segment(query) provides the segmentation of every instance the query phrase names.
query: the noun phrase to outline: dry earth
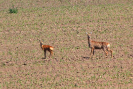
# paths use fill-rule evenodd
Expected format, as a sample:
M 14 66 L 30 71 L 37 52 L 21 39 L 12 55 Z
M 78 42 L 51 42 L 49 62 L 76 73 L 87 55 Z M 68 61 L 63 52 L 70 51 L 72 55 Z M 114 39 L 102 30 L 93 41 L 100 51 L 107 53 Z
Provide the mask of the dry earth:
M 123 0 L 118 2 L 114 0 L 114 2 L 106 2 L 106 0 L 102 0 L 101 2 L 96 2 L 96 1 L 86 4 L 79 5 L 72 0 L 71 1 L 70 5 L 63 2 L 63 4 L 56 2 L 57 5 L 56 8 L 47 2 L 47 4 L 43 6 L 39 1 L 41 2 L 41 0 L 35 0 L 24 5 L 23 3 L 26 3 L 26 0 L 23 0 L 22 3 L 18 2 L 14 0 L 12 3 L 17 6 L 21 5 L 18 10 L 18 13 L 14 14 L 9 14 L 8 9 L 11 5 L 11 3 L 4 1 L 0 3 L 4 7 L 1 7 L 0 16 L 0 66 L 0 88 L 3 89 L 73 89 L 107 89 L 105 88 L 114 89 L 133 89 L 133 25 L 133 3 L 131 0 L 130 3 Z M 96 50 L 93 58 L 89 59 L 90 49 L 88 48 L 86 32 L 92 32 L 92 38 L 96 41 L 105 41 L 110 43 L 113 51 L 113 58 L 110 58 L 110 53 L 107 59 L 104 53 L 102 50 Z M 41 39 L 45 44 L 50 45 L 54 47 L 54 56 L 51 58 L 43 59 L 43 52 L 40 48 L 38 39 Z M 7 9 L 6 5 L 10 6 Z M 55 3 L 52 0 L 51 3 Z M 38 2 L 40 4 L 35 4 Z M 104 2 L 104 4 L 100 3 Z M 62 1 L 64 0 L 57 0 Z M 45 0 L 43 1 L 49 1 Z M 49 53 L 46 54 L 49 55 Z

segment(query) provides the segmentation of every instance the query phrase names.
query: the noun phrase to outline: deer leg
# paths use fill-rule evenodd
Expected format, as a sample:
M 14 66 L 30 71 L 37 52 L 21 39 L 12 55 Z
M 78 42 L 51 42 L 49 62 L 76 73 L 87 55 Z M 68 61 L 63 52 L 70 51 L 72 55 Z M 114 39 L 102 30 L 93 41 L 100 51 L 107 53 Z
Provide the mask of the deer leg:
M 51 50 L 50 49 L 50 53 L 49 57 L 51 57 L 53 55 L 53 51 Z
M 108 53 L 106 49 L 104 47 L 103 50 L 105 52 L 106 58 L 108 55 Z
M 92 56 L 92 52 L 94 56 L 94 48 L 91 48 L 90 59 Z
M 92 47 L 91 49 L 90 58 L 91 58 L 92 51 Z
M 93 56 L 94 54 L 94 48 L 93 50 Z
M 44 50 L 44 59 L 46 59 L 46 50 Z
M 108 47 L 108 51 L 110 51 L 111 55 L 111 57 L 113 57 L 112 52 L 113 51 L 109 48 Z

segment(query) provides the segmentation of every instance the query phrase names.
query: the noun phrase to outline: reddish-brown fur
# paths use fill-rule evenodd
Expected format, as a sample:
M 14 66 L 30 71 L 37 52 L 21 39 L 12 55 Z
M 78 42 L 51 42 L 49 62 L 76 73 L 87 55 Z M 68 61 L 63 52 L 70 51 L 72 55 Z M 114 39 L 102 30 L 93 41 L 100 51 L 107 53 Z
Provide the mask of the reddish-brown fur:
M 108 50 L 111 54 L 111 58 L 112 56 L 112 50 L 110 48 L 110 44 L 106 42 L 99 42 L 91 40 L 91 34 L 89 34 L 87 33 L 88 40 L 88 44 L 91 49 L 90 58 L 92 57 L 92 52 L 94 56 L 94 50 L 97 49 L 103 49 L 104 53 L 105 51 L 106 57 L 108 54 Z
M 46 57 L 46 51 L 49 51 L 50 53 L 49 57 L 51 57 L 53 54 L 53 50 L 54 48 L 52 46 L 48 45 L 43 45 L 41 41 L 39 39 L 40 43 L 40 46 L 43 51 L 44 49 L 44 60 Z

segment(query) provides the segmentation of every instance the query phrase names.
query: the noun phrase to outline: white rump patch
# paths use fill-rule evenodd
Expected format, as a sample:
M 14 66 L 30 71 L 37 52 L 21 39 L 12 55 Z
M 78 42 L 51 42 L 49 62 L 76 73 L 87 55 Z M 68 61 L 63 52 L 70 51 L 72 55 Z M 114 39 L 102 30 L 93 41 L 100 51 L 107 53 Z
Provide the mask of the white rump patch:
M 51 50 L 53 50 L 53 47 L 50 47 Z
M 108 44 L 107 47 L 110 47 L 110 44 Z

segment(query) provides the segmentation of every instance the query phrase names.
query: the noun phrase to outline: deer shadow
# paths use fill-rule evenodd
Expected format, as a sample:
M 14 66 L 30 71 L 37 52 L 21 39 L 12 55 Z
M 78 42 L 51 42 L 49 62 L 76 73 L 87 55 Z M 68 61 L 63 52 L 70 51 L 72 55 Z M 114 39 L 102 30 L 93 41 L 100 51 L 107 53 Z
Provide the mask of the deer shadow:
M 82 59 L 90 59 L 90 57 L 83 57 L 82 55 Z
M 42 57 L 42 59 L 47 59 L 44 57 Z

